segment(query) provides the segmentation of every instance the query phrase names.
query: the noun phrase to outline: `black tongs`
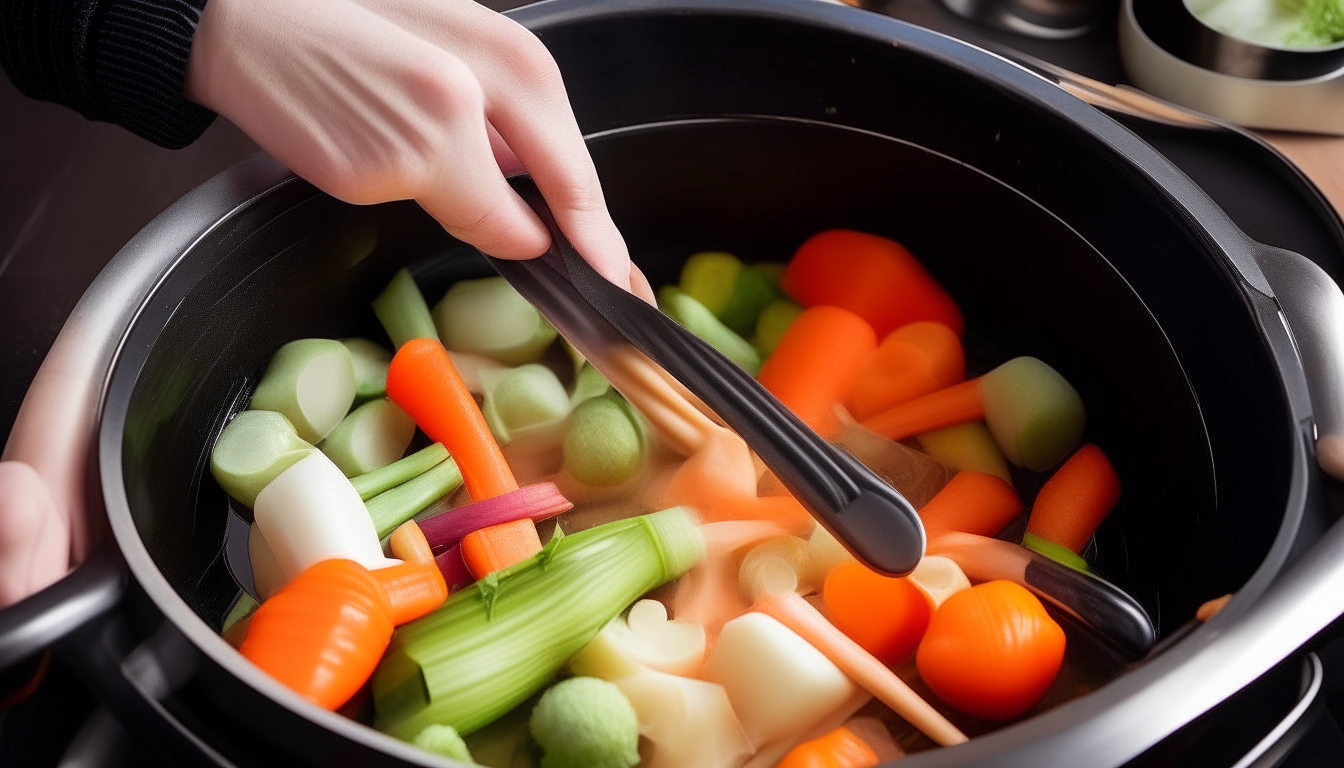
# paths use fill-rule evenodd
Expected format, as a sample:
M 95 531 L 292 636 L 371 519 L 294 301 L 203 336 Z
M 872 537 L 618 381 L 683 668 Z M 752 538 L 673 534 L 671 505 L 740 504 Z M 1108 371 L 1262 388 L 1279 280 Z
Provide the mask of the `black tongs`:
M 578 254 L 559 230 L 539 190 L 528 176 L 512 177 L 513 188 L 535 210 L 550 232 L 553 246 L 538 259 L 520 261 L 489 259 L 497 271 L 544 315 L 600 372 L 611 351 L 631 345 L 665 370 L 702 401 L 731 429 L 739 434 L 812 515 L 859 559 L 877 571 L 896 576 L 907 574 L 917 566 L 926 548 L 925 531 L 914 507 L 903 496 L 848 453 L 822 439 L 733 362 L 655 308 L 604 279 Z

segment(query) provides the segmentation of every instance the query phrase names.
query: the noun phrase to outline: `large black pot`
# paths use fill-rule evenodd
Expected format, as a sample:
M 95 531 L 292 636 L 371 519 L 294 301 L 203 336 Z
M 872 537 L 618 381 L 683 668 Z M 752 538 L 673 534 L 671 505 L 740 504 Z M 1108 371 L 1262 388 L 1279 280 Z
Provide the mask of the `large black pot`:
M 1344 611 L 1344 529 L 1330 529 L 1322 478 L 1311 459 L 1315 430 L 1310 398 L 1330 396 L 1325 379 L 1309 394 L 1306 373 L 1332 352 L 1274 291 L 1292 282 L 1298 302 L 1342 301 L 1337 288 L 1306 260 L 1252 242 L 1189 180 L 1127 129 L 1023 69 L 955 41 L 881 17 L 805 0 L 633 0 L 614 7 L 594 0 L 556 0 L 515 14 L 546 41 L 562 67 L 615 217 L 654 284 L 672 280 L 680 260 L 698 248 L 728 249 L 747 259 L 784 260 L 806 235 L 829 226 L 847 226 L 897 237 L 920 257 L 966 309 L 972 368 L 1031 353 L 1058 366 L 1090 404 L 1088 436 L 1108 448 L 1126 485 L 1122 505 L 1096 536 L 1097 569 L 1139 599 L 1171 643 L 1095 692 L 964 745 L 908 758 L 907 765 L 1111 766 L 1181 761 L 1187 749 L 1252 752 L 1299 700 L 1303 646 Z M 63 336 L 101 339 L 96 366 L 106 377 L 89 471 L 93 555 L 73 576 L 0 616 L 0 667 L 75 629 L 60 649 L 101 688 L 117 714 L 172 764 L 446 764 L 372 730 L 308 704 L 251 667 L 216 635 L 236 590 L 220 555 L 228 507 L 205 469 L 212 440 L 249 393 L 270 352 L 291 338 L 376 333 L 365 307 L 395 269 L 410 263 L 425 287 L 490 269 L 409 203 L 362 208 L 340 204 L 260 158 L 233 169 L 183 198 L 131 241 L 90 291 Z M 1220 731 L 1217 714 L 1237 707 L 1242 690 L 1273 718 Z M 1201 601 L 1235 590 L 1238 596 L 1203 627 L 1186 625 Z

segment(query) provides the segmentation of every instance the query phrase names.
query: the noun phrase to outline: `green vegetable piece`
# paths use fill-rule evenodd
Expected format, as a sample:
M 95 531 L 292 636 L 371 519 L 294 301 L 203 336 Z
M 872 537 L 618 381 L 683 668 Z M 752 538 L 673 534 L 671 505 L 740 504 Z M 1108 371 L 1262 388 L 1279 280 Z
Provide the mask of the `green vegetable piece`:
M 387 371 L 392 355 L 381 346 L 367 339 L 354 337 L 342 340 L 342 344 L 350 351 L 354 366 L 356 386 L 355 403 L 360 404 L 376 398 L 385 396 Z
M 745 337 L 753 333 L 762 312 L 771 304 L 782 297 L 779 281 L 783 265 L 753 265 L 744 269 L 739 275 L 731 296 L 718 317 L 733 331 Z
M 451 287 L 433 311 L 435 322 L 446 346 L 453 351 L 482 353 L 510 365 L 536 363 L 558 334 L 532 305 L 500 276 L 480 279 L 459 281 Z
M 387 536 L 400 525 L 454 491 L 463 481 L 455 461 L 445 460 L 416 477 L 369 500 L 365 504 L 380 539 Z
M 658 291 L 659 308 L 686 329 L 714 347 L 754 377 L 761 366 L 761 357 L 754 347 L 722 323 L 702 304 L 688 294 L 673 286 L 666 286 Z
M 778 344 L 794 321 L 803 311 L 802 307 L 786 299 L 778 299 L 766 307 L 761 313 L 757 321 L 755 332 L 752 342 L 762 357 L 768 357 L 774 351 Z
M 1081 397 L 1065 378 L 1047 364 L 1034 357 L 1017 357 L 999 366 L 983 377 L 981 386 L 987 424 L 998 445 L 1013 464 L 1038 472 L 1045 471 L 1065 458 L 1081 441 L 1085 424 L 1085 411 Z
M 249 508 L 253 506 L 257 494 L 279 474 L 316 449 L 300 438 L 288 420 L 277 411 L 241 411 L 223 429 L 213 448 L 211 456 L 211 473 L 226 493 Z
M 411 738 L 430 723 L 447 723 L 466 736 L 506 713 L 543 687 L 613 618 L 648 591 L 679 576 L 703 557 L 705 544 L 699 530 L 682 509 L 674 508 L 648 515 L 616 521 L 564 537 L 544 568 L 540 554 L 499 572 L 492 611 L 487 611 L 486 596 L 478 588 L 457 591 L 437 611 L 398 629 L 372 680 L 378 727 L 399 738 Z
M 465 742 L 455 729 L 450 726 L 439 724 L 433 724 L 426 727 L 413 739 L 413 743 L 417 746 L 428 751 L 433 752 L 464 763 L 474 763 L 471 754 Z
M 385 289 L 372 303 L 373 310 L 395 348 L 399 349 L 407 341 L 417 338 L 440 338 L 427 304 L 414 279 L 407 269 L 403 268 L 396 273 Z
M 286 343 L 274 354 L 253 395 L 249 409 L 274 411 L 284 415 L 294 427 L 299 437 L 312 444 L 320 443 L 347 414 L 355 397 L 355 383 L 353 361 L 349 352 L 340 342 L 329 339 L 302 339 Z
M 722 252 L 701 252 L 691 256 L 683 266 L 679 283 L 680 289 L 700 303 L 717 317 L 728 304 L 743 268 L 743 263 L 730 253 Z
M 241 592 L 223 621 L 221 633 L 226 633 L 238 623 L 252 614 L 261 604 L 247 592 Z
M 1023 535 L 1022 546 L 1035 552 L 1076 570 L 1091 573 L 1090 569 L 1085 559 L 1066 547 L 1028 532 Z
M 440 443 L 434 443 L 375 471 L 351 477 L 351 483 L 359 493 L 362 500 L 367 501 L 384 492 L 409 481 L 441 463 L 449 456 L 447 449 Z
M 335 427 L 319 447 L 348 478 L 371 472 L 391 464 L 401 458 L 415 433 L 416 424 L 400 407 L 385 398 L 379 398 L 359 406 Z
M 639 725 L 638 716 L 632 704 L 615 684 L 592 677 L 573 677 L 556 684 L 544 693 L 532 713 L 529 726 L 534 739 L 544 752 L 540 768 L 630 768 L 639 762 Z
M 585 362 L 577 371 L 573 388 L 570 397 L 570 405 L 573 409 L 587 400 L 603 395 L 611 389 L 610 383 L 596 368 Z
M 515 439 L 552 430 L 558 434 L 558 427 L 570 412 L 570 397 L 555 373 L 545 366 L 533 363 L 521 366 L 501 374 L 484 377 L 485 394 L 482 412 L 497 441 L 502 445 Z
M 537 749 L 531 737 L 529 726 L 530 715 L 538 697 L 531 697 L 505 715 L 478 731 L 464 738 L 476 762 L 489 768 L 538 768 Z
M 598 487 L 611 487 L 624 482 L 635 476 L 644 466 L 647 443 L 642 421 L 628 402 L 613 391 L 586 401 L 577 407 L 571 417 L 562 446 L 565 470 L 579 482 Z
M 1337 0 L 1303 0 L 1302 5 L 1300 30 L 1291 41 L 1300 45 L 1321 46 L 1331 45 L 1344 40 L 1344 4 Z

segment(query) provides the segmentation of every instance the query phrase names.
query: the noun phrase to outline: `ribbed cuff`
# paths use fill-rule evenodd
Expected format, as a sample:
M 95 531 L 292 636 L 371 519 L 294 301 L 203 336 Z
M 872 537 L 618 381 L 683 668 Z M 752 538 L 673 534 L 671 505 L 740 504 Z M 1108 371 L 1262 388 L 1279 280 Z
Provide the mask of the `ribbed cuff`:
M 155 143 L 173 149 L 184 147 L 199 137 L 214 119 L 214 113 L 187 100 L 183 95 L 187 66 L 196 27 L 206 0 L 115 0 L 106 6 L 97 28 L 90 65 L 96 102 L 100 109 L 97 118 L 114 122 Z

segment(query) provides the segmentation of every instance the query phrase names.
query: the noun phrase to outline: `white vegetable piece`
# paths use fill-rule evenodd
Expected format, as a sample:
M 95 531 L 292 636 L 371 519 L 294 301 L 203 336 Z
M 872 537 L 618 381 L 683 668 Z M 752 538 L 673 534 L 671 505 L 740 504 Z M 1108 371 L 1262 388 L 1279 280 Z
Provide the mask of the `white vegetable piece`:
M 249 529 L 248 546 L 254 586 L 261 600 L 266 600 L 286 582 L 276 558 L 257 525 L 253 524 Z
M 760 613 L 751 612 L 730 621 L 724 627 L 705 666 L 703 678 L 723 685 L 751 743 L 757 747 L 788 735 L 805 731 L 839 707 L 859 690 L 831 661 L 805 640 L 773 618 Z
M 766 593 L 797 591 L 804 594 L 820 587 L 817 583 L 803 583 L 800 574 L 805 568 L 808 558 L 808 547 L 806 541 L 798 537 L 786 536 L 765 541 L 752 548 L 743 559 L 739 574 L 739 585 L 744 595 L 753 603 Z
M 255 410 L 269 410 L 281 413 L 291 422 L 300 437 L 312 444 L 320 443 L 346 415 L 354 400 L 356 387 L 353 359 L 348 349 L 340 342 L 330 339 L 300 339 L 285 344 L 274 354 L 253 395 L 249 408 Z
M 275 557 L 285 583 L 316 563 L 326 559 L 343 558 L 352 560 L 372 570 L 400 562 L 384 557 L 374 525 L 358 493 L 332 461 L 321 452 L 315 452 L 284 471 L 258 494 L 254 508 L 255 521 Z
M 450 288 L 433 311 L 434 322 L 445 346 L 452 351 L 484 354 L 509 365 L 537 362 L 558 334 L 539 312 L 500 276 L 480 279 L 459 281 Z
M 804 582 L 816 585 L 818 588 L 824 583 L 826 575 L 835 567 L 855 559 L 834 536 L 818 524 L 807 541 L 807 563 L 801 576 Z
M 628 618 L 616 617 L 569 663 L 574 674 L 614 681 L 647 668 L 675 675 L 689 676 L 698 671 L 703 661 L 707 637 L 702 626 L 691 622 L 669 621 L 666 607 L 657 600 L 646 599 L 636 602 L 629 611 Z
M 935 610 L 950 596 L 971 586 L 968 578 L 956 562 L 945 556 L 926 556 L 908 577 L 932 602 Z
M 653 743 L 653 753 L 640 768 L 739 768 L 753 751 L 734 712 L 728 696 L 721 685 L 647 669 L 618 679 L 614 682 L 628 698 L 638 714 L 641 734 Z

